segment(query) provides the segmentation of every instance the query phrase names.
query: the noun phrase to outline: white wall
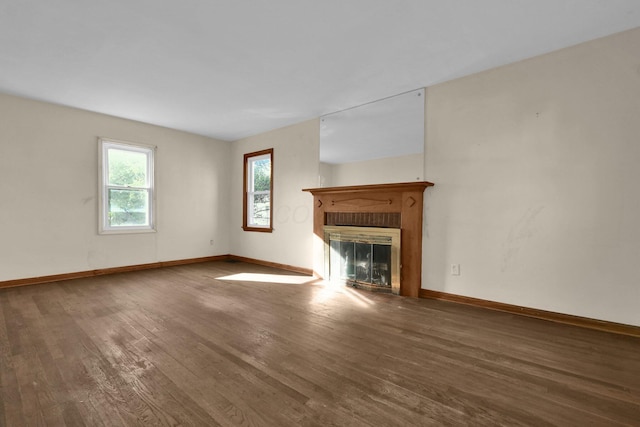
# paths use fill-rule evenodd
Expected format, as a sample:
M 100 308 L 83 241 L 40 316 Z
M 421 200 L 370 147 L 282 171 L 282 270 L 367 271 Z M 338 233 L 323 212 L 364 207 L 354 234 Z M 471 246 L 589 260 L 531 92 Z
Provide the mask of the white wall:
M 0 94 L 0 281 L 162 261 L 192 258 L 229 253 L 227 200 L 228 195 L 230 143 L 136 122 L 11 96 Z M 157 145 L 156 171 L 158 233 L 121 235 L 98 235 L 97 177 L 98 136 L 134 142 Z
M 231 169 L 232 178 L 230 202 L 231 218 L 230 222 L 231 254 L 292 266 L 312 269 L 313 265 L 313 196 L 301 189 L 318 187 L 319 161 L 319 118 L 308 121 L 237 141 L 232 144 Z M 243 154 L 269 148 L 274 148 L 273 161 L 273 211 L 273 233 L 242 231 Z
M 365 161 L 340 164 L 322 164 L 320 175 L 325 187 L 334 186 L 363 185 L 419 181 L 424 180 L 424 155 L 422 153 L 413 155 L 399 156 Z
M 640 198 L 638 190 L 640 174 L 640 28 L 521 62 L 428 88 L 427 107 L 426 179 L 436 184 L 427 190 L 423 287 L 439 291 L 640 326 Z M 449 267 L 453 262 L 461 265 L 461 276 L 450 276 Z

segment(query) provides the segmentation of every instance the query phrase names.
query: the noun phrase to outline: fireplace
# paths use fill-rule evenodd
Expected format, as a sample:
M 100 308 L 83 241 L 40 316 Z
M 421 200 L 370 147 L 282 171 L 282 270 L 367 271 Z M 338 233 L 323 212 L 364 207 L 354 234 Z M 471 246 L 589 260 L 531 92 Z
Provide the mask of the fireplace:
M 325 255 L 325 275 L 333 282 L 340 282 L 357 288 L 380 292 L 400 294 L 400 229 L 364 227 L 336 226 L 324 226 Z
M 377 259 L 382 256 L 384 249 L 378 248 L 374 259 L 375 245 L 370 255 L 371 261 L 368 265 L 366 259 L 368 252 L 364 251 L 364 260 L 360 263 L 361 277 L 365 277 L 365 269 L 369 265 L 370 282 L 357 279 L 358 240 L 352 241 L 352 249 L 348 249 L 350 235 L 339 241 L 346 242 L 344 249 L 341 243 L 334 243 L 335 247 L 346 254 L 353 250 L 353 263 L 344 261 L 344 271 L 341 267 L 331 266 L 331 239 L 327 240 L 325 231 L 335 227 L 349 226 L 353 228 L 356 234 L 361 233 L 365 227 L 387 231 L 394 229 L 402 237 L 398 239 L 398 267 L 395 274 L 391 273 L 391 292 L 405 296 L 418 297 L 421 286 L 422 259 L 423 194 L 425 189 L 434 184 L 426 181 L 416 182 L 304 189 L 314 195 L 314 233 L 319 239 L 319 245 L 314 244 L 315 254 L 324 256 L 324 262 L 314 262 L 314 272 L 325 279 L 336 277 L 343 277 L 345 282 L 361 287 L 374 290 L 386 289 L 389 285 L 382 285 L 381 276 L 386 274 Z M 399 283 L 394 289 L 394 279 Z M 373 263 L 377 264 L 375 273 Z M 380 246 L 390 246 L 385 243 Z

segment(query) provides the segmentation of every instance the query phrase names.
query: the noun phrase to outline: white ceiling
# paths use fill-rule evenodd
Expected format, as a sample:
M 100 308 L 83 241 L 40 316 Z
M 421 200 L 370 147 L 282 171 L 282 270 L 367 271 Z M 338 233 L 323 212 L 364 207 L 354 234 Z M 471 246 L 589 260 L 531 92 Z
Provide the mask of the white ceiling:
M 0 0 L 0 91 L 192 132 L 225 140 L 234 140 L 381 98 L 438 83 L 617 32 L 640 26 L 640 0 L 191 0 Z

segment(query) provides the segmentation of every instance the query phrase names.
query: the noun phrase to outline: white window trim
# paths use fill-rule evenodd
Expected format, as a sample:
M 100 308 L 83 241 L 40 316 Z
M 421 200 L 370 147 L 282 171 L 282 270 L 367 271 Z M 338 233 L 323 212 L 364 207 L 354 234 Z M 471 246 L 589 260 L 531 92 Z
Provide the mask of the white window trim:
M 155 179 L 155 160 L 157 147 L 149 145 L 122 141 L 106 138 L 98 138 L 99 143 L 98 168 L 99 172 L 98 180 L 99 184 L 98 193 L 98 225 L 98 234 L 121 234 L 144 233 L 152 233 L 156 232 L 156 202 Z M 147 174 L 149 180 L 148 187 L 140 187 L 146 189 L 149 193 L 149 225 L 143 226 L 128 226 L 110 227 L 108 224 L 108 201 L 107 192 L 109 188 L 118 188 L 117 186 L 107 186 L 107 178 L 108 168 L 106 168 L 104 163 L 107 158 L 107 150 L 114 147 L 120 149 L 141 152 L 148 154 L 149 158 Z

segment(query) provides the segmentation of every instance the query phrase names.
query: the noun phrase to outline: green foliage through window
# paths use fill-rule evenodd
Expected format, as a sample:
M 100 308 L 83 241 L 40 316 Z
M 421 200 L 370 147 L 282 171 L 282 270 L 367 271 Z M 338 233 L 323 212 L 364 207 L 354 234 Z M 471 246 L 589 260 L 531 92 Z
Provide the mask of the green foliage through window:
M 271 162 L 268 158 L 266 159 L 261 159 L 253 162 L 253 175 L 254 183 L 253 190 L 254 192 L 261 191 L 270 191 L 271 175 Z
M 113 148 L 108 150 L 109 167 L 108 176 L 109 185 L 127 187 L 127 189 L 109 189 L 109 207 L 108 216 L 110 226 L 133 226 L 148 225 L 148 192 L 146 188 L 139 189 L 147 186 L 147 153 L 128 151 Z
M 142 187 L 147 185 L 147 154 L 140 152 L 125 151 L 121 149 L 110 148 L 108 151 L 108 178 L 109 176 L 108 184 L 118 186 Z

